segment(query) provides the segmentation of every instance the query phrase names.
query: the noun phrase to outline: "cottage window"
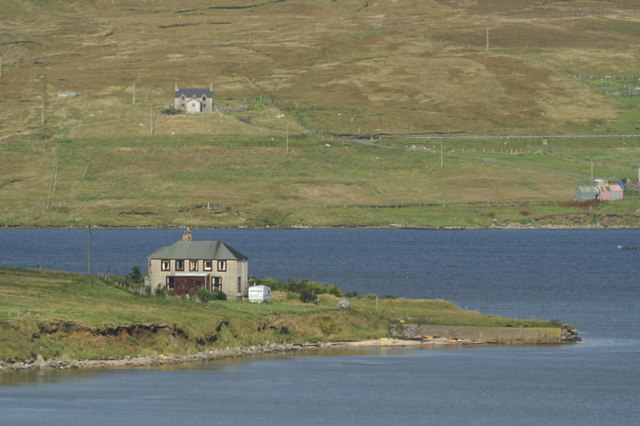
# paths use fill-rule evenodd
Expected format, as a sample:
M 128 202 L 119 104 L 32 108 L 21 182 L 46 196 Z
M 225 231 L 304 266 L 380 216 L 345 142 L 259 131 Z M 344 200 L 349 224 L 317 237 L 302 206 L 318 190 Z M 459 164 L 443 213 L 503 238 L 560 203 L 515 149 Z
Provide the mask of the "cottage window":
M 227 264 L 226 260 L 219 260 L 217 264 L 217 269 L 219 272 L 223 272 L 227 270 Z
M 184 260 L 175 260 L 175 270 L 178 271 L 184 271 Z
M 173 290 L 174 288 L 174 277 L 167 277 L 166 280 L 166 286 L 167 290 Z
M 189 263 L 189 270 L 192 271 L 198 271 L 198 260 L 190 260 Z
M 222 289 L 222 278 L 220 277 L 212 277 L 212 290 L 217 291 L 221 291 Z
M 210 260 L 205 260 L 204 263 L 204 270 L 207 271 L 212 271 L 212 261 Z
M 161 271 L 169 271 L 170 269 L 170 260 L 161 260 Z

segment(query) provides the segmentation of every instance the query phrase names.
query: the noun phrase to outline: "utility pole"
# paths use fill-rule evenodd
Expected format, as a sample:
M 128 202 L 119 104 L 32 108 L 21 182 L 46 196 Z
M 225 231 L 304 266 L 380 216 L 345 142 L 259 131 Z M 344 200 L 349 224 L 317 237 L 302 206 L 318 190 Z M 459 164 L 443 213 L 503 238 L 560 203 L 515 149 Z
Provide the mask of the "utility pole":
M 590 175 L 592 182 L 594 178 L 593 164 L 593 160 L 591 158 L 590 165 Z
M 150 134 L 153 135 L 154 133 L 154 129 L 153 114 L 153 110 L 151 106 L 150 108 Z
M 92 241 L 91 226 L 86 227 L 88 231 L 87 238 L 87 274 L 90 275 L 91 273 L 91 265 L 92 245 Z
M 489 25 L 487 22 L 486 27 L 486 52 L 489 52 L 490 43 L 489 38 Z
M 444 166 L 443 150 L 443 146 L 441 142 L 440 149 L 440 167 L 443 168 Z
M 45 97 L 43 94 L 42 98 L 41 107 L 41 127 L 44 127 L 45 123 Z
M 285 152 L 288 153 L 289 151 L 288 131 L 288 125 L 286 126 L 285 135 Z
M 132 105 L 135 105 L 136 101 L 136 82 L 134 79 L 133 86 L 133 92 L 132 101 Z
M 41 127 L 44 127 L 45 123 L 45 118 L 46 100 L 48 89 L 47 81 L 46 76 L 42 76 L 43 88 L 42 100 L 41 105 Z

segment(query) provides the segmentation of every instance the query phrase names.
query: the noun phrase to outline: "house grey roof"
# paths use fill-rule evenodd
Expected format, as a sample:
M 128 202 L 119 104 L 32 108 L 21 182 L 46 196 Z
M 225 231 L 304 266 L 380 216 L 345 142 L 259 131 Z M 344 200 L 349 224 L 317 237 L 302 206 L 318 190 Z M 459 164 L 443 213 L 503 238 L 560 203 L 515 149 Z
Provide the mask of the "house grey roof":
M 187 98 L 201 98 L 202 96 L 206 96 L 209 98 L 213 98 L 213 93 L 210 89 L 198 88 L 186 88 L 184 89 L 179 89 L 175 91 L 174 98 L 180 98 L 183 94 Z
M 216 241 L 191 241 L 181 240 L 168 247 L 162 248 L 153 253 L 149 258 L 152 259 L 205 259 L 228 260 L 248 260 L 247 256 L 243 254 L 222 242 Z

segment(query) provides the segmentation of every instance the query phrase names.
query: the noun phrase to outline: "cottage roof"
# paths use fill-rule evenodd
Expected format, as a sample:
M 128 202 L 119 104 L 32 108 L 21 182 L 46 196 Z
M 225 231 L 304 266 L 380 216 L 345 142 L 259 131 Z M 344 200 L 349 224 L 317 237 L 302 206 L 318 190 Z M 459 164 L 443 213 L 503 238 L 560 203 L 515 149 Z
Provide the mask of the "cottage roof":
M 216 241 L 189 241 L 181 240 L 168 247 L 162 248 L 153 253 L 149 259 L 205 259 L 228 260 L 248 260 L 247 256 L 243 254 L 222 242 Z
M 180 98 L 183 94 L 187 98 L 200 98 L 204 96 L 211 98 L 213 97 L 213 93 L 210 89 L 200 88 L 187 88 L 181 89 L 176 90 L 174 98 Z

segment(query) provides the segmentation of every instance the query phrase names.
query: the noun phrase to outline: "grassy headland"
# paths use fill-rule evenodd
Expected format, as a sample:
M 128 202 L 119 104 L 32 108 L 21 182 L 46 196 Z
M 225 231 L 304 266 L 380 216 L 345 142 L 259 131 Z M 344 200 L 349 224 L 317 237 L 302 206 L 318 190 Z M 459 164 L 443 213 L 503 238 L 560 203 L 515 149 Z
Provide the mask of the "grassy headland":
M 300 302 L 296 294 L 277 292 L 273 301 L 264 305 L 226 301 L 199 303 L 174 297 L 141 296 L 97 277 L 50 271 L 0 268 L 0 362 L 32 359 L 38 354 L 44 358 L 97 359 L 164 354 L 186 354 L 204 350 L 275 343 L 293 343 L 336 340 L 358 340 L 387 337 L 389 324 L 410 318 L 411 322 L 440 325 L 510 326 L 515 327 L 561 327 L 557 322 L 503 318 L 463 310 L 448 302 L 440 300 L 376 299 L 372 297 L 352 297 L 350 309 L 335 309 L 340 297 L 328 294 L 321 294 L 317 304 Z
M 615 180 L 637 177 L 640 138 L 613 135 L 637 135 L 640 126 L 639 35 L 640 8 L 635 0 L 571 0 L 559 2 L 490 1 L 257 1 L 79 1 L 7 0 L 0 25 L 0 93 L 4 106 L 0 114 L 0 155 L 5 166 L 0 169 L 0 226 L 455 226 L 640 226 L 640 198 L 630 193 L 625 202 L 579 206 L 571 203 L 576 186 L 596 177 Z M 174 87 L 206 87 L 213 86 L 217 105 L 224 108 L 246 107 L 246 111 L 193 116 L 160 114 L 172 100 Z M 415 136 L 455 136 L 463 139 L 402 139 Z M 560 139 L 552 135 L 599 135 L 612 136 Z M 428 149 L 406 150 L 409 145 L 423 145 Z

